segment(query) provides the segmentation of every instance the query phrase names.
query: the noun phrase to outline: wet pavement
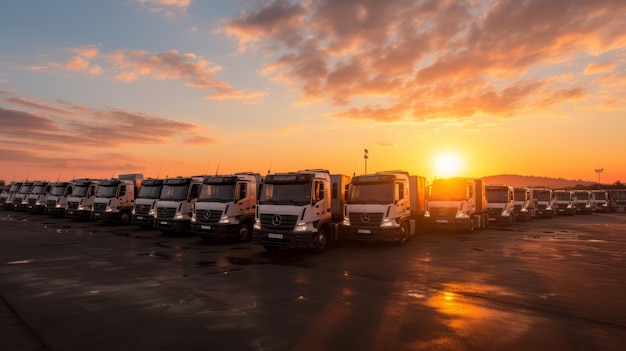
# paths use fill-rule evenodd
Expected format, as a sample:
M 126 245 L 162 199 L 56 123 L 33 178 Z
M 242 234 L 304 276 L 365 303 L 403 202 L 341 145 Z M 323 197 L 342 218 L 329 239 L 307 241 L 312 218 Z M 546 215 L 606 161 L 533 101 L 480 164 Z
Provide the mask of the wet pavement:
M 0 344 L 2 350 L 439 350 L 622 350 L 626 340 L 626 214 L 599 214 L 535 220 L 510 227 L 492 227 L 478 232 L 422 232 L 403 247 L 370 243 L 343 243 L 320 255 L 304 251 L 281 251 L 272 255 L 256 244 L 225 241 L 205 242 L 194 236 L 165 235 L 157 231 L 130 226 L 115 226 L 0 210 Z

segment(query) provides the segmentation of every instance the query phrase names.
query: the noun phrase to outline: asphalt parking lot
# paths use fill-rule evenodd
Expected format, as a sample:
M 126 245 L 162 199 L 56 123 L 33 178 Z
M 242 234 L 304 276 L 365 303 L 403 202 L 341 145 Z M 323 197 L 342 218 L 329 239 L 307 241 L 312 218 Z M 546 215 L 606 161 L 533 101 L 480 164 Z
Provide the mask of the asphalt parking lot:
M 2 350 L 435 350 L 623 350 L 626 340 L 626 213 L 565 216 L 520 223 L 510 227 L 492 227 L 471 233 L 423 231 L 402 247 L 371 243 L 342 243 L 321 254 L 293 250 L 268 253 L 259 245 L 226 241 L 204 242 L 197 237 L 166 235 L 151 229 L 73 221 L 63 218 L 0 210 L 0 341 Z

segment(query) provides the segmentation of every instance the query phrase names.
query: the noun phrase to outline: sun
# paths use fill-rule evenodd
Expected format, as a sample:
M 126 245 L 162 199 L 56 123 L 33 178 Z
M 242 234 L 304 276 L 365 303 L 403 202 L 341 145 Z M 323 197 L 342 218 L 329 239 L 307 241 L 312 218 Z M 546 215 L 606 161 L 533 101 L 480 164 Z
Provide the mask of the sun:
M 445 152 L 437 155 L 434 159 L 434 167 L 437 177 L 449 177 L 458 175 L 462 168 L 462 162 L 458 155 L 450 152 Z

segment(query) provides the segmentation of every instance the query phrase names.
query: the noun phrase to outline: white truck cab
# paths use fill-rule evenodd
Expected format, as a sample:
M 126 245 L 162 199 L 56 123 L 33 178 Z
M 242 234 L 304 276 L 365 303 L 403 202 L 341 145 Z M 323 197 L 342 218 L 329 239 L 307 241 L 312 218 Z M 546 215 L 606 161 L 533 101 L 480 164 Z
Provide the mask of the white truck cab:
M 515 223 L 515 210 L 514 189 L 511 185 L 497 184 L 485 185 L 485 189 L 487 201 L 487 210 L 489 214 L 489 218 L 490 222 L 499 224 L 512 225 Z

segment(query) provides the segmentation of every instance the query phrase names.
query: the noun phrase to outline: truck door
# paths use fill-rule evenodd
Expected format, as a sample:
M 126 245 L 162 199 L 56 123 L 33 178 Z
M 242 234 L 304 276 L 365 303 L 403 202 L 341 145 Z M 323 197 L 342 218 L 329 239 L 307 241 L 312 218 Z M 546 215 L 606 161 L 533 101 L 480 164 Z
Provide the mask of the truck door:
M 314 181 L 313 196 L 312 203 L 316 211 L 317 215 L 322 215 L 326 212 L 330 212 L 330 206 L 329 201 L 325 201 L 325 196 L 324 181 Z

